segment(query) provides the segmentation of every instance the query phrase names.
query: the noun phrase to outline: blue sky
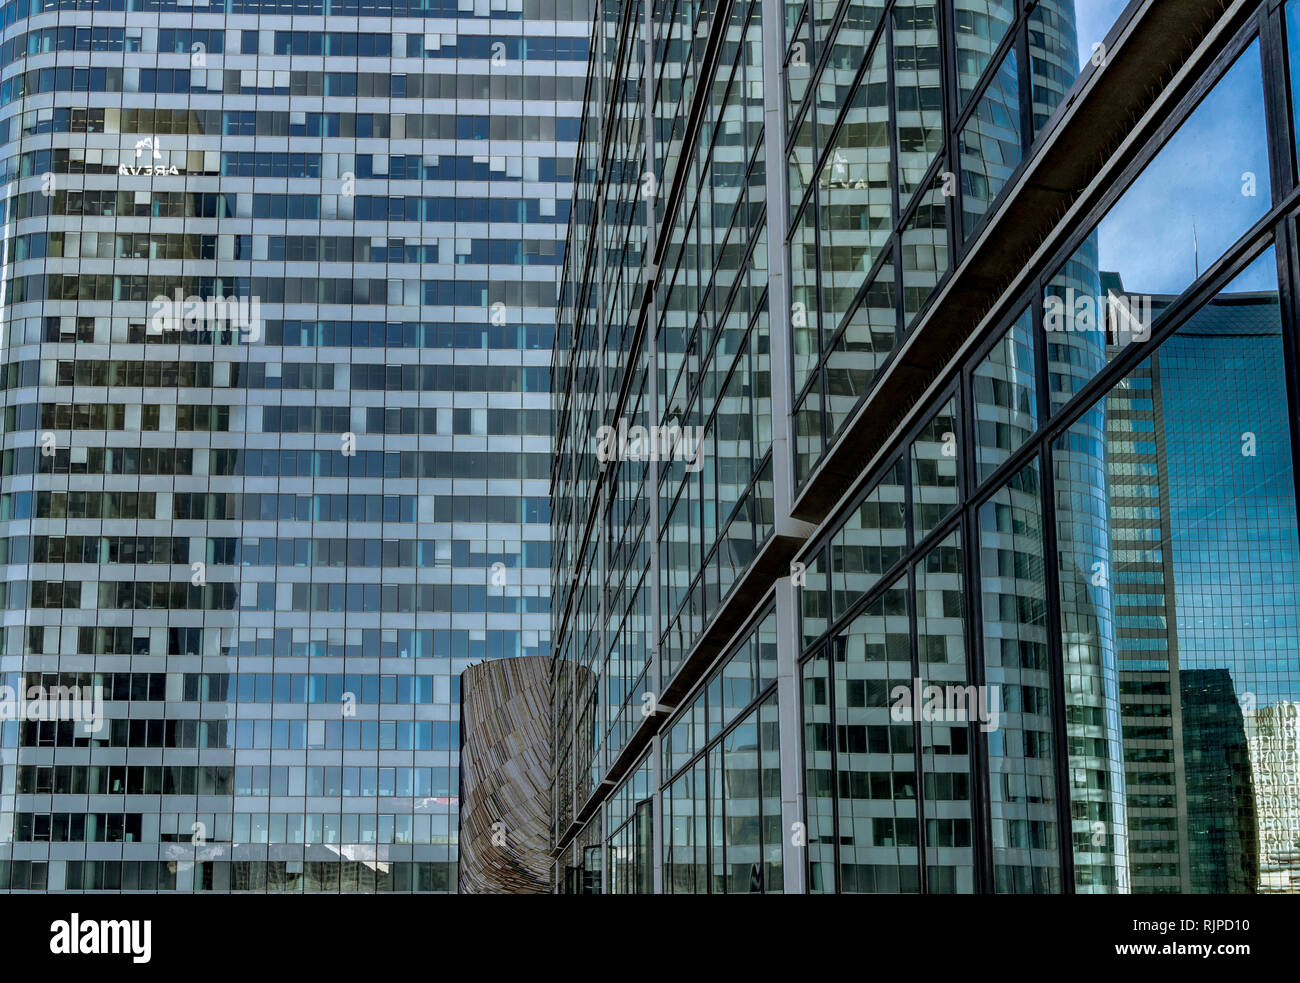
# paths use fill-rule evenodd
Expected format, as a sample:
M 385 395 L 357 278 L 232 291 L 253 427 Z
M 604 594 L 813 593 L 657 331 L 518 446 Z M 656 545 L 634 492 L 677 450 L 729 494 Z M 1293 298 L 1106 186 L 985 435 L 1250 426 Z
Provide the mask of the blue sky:
M 1269 209 L 1270 193 L 1259 48 L 1257 43 L 1246 50 L 1105 217 L 1099 229 L 1099 268 L 1120 272 L 1127 293 L 1179 294 L 1203 271 Z M 1268 284 L 1240 282 L 1236 289 L 1264 289 Z M 1249 188 L 1245 173 L 1254 175 L 1254 196 L 1242 193 Z
M 1091 57 L 1093 44 L 1102 41 L 1130 0 L 1075 0 L 1075 16 L 1079 53 L 1079 62 L 1080 68 Z

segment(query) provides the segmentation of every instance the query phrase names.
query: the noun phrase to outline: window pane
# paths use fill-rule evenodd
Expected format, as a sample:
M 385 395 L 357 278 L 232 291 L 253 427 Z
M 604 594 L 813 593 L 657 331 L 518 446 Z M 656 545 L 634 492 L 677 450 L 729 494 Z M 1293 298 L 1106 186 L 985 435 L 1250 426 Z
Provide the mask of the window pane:
M 817 209 L 813 200 L 795 223 L 790 245 L 794 389 L 797 395 L 815 370 L 820 353 L 818 329 L 816 223 Z
M 936 174 L 929 187 L 924 191 L 916 211 L 908 221 L 901 234 L 904 323 L 907 327 L 929 298 L 940 279 L 948 269 L 949 255 L 947 232 L 947 196 L 944 192 L 945 175 L 941 172 Z
M 814 376 L 814 383 L 795 413 L 794 425 L 796 441 L 796 473 L 800 482 L 807 477 L 820 459 L 824 449 L 821 428 L 822 416 L 819 378 Z
M 869 392 L 878 373 L 897 344 L 897 312 L 894 265 L 890 254 L 886 257 L 857 306 L 849 316 L 843 332 L 834 342 L 826 362 L 827 434 L 833 437 L 843 427 L 862 398 Z
M 1153 319 L 1270 208 L 1270 195 L 1259 44 L 1251 44 L 1051 281 L 1045 297 L 1044 315 L 1053 408 L 1063 404 L 1128 343 L 1145 341 Z
M 1015 0 L 954 0 L 960 104 L 964 106 L 1015 17 Z
M 864 500 L 849 516 L 834 538 L 832 545 L 832 579 L 833 617 L 838 619 L 879 580 L 880 576 L 902 558 L 906 545 L 905 512 L 905 472 L 900 458 L 884 475 Z
M 961 134 L 960 153 L 962 192 L 963 235 L 969 236 L 982 218 L 1021 159 L 1021 136 L 1019 86 L 1016 56 L 1013 48 L 1003 60 Z
M 931 0 L 898 0 L 893 9 L 895 110 L 898 145 L 898 181 L 901 207 L 905 209 L 911 197 L 920 185 L 943 141 L 941 63 L 936 18 L 936 4 Z
M 1064 99 L 1077 76 L 1077 38 L 1075 8 L 1080 4 L 1064 0 L 1046 0 L 1035 5 L 1028 15 L 1028 29 L 1033 129 L 1035 137 Z
M 933 548 L 915 567 L 919 694 L 911 694 L 922 708 L 919 722 L 924 799 L 927 893 L 971 893 L 974 889 L 974 864 L 971 801 L 971 729 L 977 720 L 983 727 L 988 705 L 972 687 L 965 644 L 962 557 L 959 529 Z
M 840 891 L 844 893 L 916 893 L 919 889 L 915 743 L 912 722 L 898 720 L 891 704 L 896 687 L 912 688 L 912 672 L 906 581 L 900 579 L 833 640 L 836 729 L 835 782 L 837 791 Z
M 805 781 L 805 805 L 807 828 L 807 847 L 809 854 L 809 892 L 814 893 L 833 893 L 835 889 L 833 790 L 833 765 L 831 751 L 831 729 L 829 659 L 824 650 L 804 663 L 802 671 L 803 706 L 803 762 Z
M 857 44 L 864 49 L 881 21 L 881 15 L 888 0 L 848 0 L 844 17 L 836 37 L 836 44 Z
M 893 230 L 892 195 L 889 183 L 889 118 L 885 44 L 877 45 L 870 67 L 848 100 L 848 109 L 819 175 L 819 197 L 822 275 L 822 314 L 828 343 Z M 831 88 L 842 106 L 844 98 L 832 84 L 823 82 L 822 87 Z
M 798 123 L 797 111 L 807 91 L 810 77 L 812 59 L 808 43 L 808 25 L 805 20 L 796 28 L 790 32 L 790 54 L 786 68 L 788 113 L 791 129 Z
M 807 112 L 798 128 L 792 148 L 788 168 L 790 187 L 790 199 L 792 212 L 799 207 L 812 179 L 816 161 L 814 155 L 812 122 Z
M 988 728 L 989 792 L 995 891 L 999 893 L 1059 893 L 1061 889 L 1051 685 L 1047 638 L 1047 608 L 1039 469 L 1036 461 L 1021 470 L 979 510 L 979 553 L 984 649 L 983 654 L 988 705 L 999 714 L 998 725 Z
M 803 645 L 807 646 L 822 634 L 827 629 L 828 600 L 826 588 L 826 568 L 825 559 L 826 553 L 822 549 L 807 563 L 804 575 L 806 579 L 799 592 Z
M 1033 433 L 1037 426 L 1037 404 L 1031 311 L 1026 310 L 1006 332 L 975 370 L 972 379 L 978 476 L 981 481 L 1012 455 Z
M 763 889 L 765 893 L 782 893 L 784 888 L 783 867 L 784 829 L 781 808 L 781 779 L 779 722 L 777 700 L 774 694 L 759 706 L 759 735 L 761 762 L 761 782 L 762 798 L 761 807 L 763 870 Z
M 726 893 L 760 893 L 762 889 L 758 744 L 758 710 L 755 709 L 727 735 L 723 742 L 723 777 L 725 816 Z
M 1276 260 L 1270 250 L 1126 377 L 1053 446 L 1071 769 L 1085 780 L 1073 782 L 1073 845 L 1079 890 L 1242 894 L 1276 888 L 1288 874 L 1282 857 L 1300 835 L 1300 818 L 1289 804 L 1295 778 L 1284 747 L 1294 747 L 1294 710 L 1300 694 L 1300 560 L 1277 290 L 1259 287 Z
M 954 510 L 958 501 L 958 470 L 957 426 L 955 402 L 950 399 L 934 416 L 912 444 L 910 453 L 913 490 L 912 512 L 915 539 L 918 541 L 935 528 Z

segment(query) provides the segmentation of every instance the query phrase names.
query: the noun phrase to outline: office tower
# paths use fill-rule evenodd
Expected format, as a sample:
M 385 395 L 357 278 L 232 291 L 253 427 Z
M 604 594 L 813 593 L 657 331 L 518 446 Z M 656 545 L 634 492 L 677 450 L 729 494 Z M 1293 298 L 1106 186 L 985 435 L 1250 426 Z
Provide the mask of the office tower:
M 1231 516 L 1264 541 L 1275 541 L 1288 487 L 1257 476 L 1249 446 L 1234 458 L 1209 458 L 1200 448 L 1206 434 L 1228 426 L 1243 403 L 1255 437 L 1271 445 L 1288 439 L 1281 379 L 1257 373 L 1254 362 L 1272 356 L 1282 334 L 1276 294 L 1234 291 L 1213 299 L 1172 339 L 1130 372 L 1128 391 L 1111 394 L 1107 402 L 1109 497 L 1113 535 L 1116 644 L 1124 715 L 1126 783 L 1133 889 L 1142 892 L 1238 893 L 1257 889 L 1257 845 L 1263 828 L 1252 788 L 1245 722 L 1262 702 L 1267 720 L 1278 704 L 1258 690 L 1261 654 L 1284 642 L 1269 618 L 1271 610 L 1288 610 L 1295 590 L 1295 568 L 1286 561 L 1263 582 L 1255 583 L 1250 555 L 1226 547 L 1211 517 Z M 1151 297 L 1153 311 L 1165 310 L 1176 298 Z M 1111 295 L 1130 296 L 1114 278 L 1107 288 Z M 1210 509 L 1194 507 L 1198 501 L 1217 503 Z M 1197 618 L 1179 617 L 1184 606 Z
M 707 4 L 612 4 L 597 11 L 553 361 L 556 455 L 552 484 L 555 890 L 593 892 L 1079 893 L 1291 891 L 1298 827 L 1283 788 L 1292 755 L 1286 716 L 1300 686 L 1295 426 L 1294 214 L 1300 72 L 1300 1 L 1222 11 L 1212 4 L 986 0 L 720 0 Z
M 0 119 L 3 149 L 5 435 L 2 479 L 5 610 L 0 675 L 9 695 L 35 687 L 102 687 L 104 727 L 91 732 L 72 719 L 5 719 L 0 725 L 0 890 L 449 891 L 457 889 L 458 673 L 479 660 L 549 653 L 549 359 L 589 36 L 589 12 L 577 0 L 161 0 L 15 0 L 2 8 Z

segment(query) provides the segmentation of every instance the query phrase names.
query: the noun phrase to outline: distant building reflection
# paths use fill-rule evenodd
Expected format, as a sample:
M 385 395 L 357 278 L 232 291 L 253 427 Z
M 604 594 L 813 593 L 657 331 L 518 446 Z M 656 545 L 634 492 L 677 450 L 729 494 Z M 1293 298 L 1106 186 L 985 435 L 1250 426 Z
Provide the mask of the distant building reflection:
M 1282 518 L 1294 503 L 1289 472 L 1258 456 L 1289 443 L 1281 375 L 1257 371 L 1280 345 L 1281 325 L 1277 294 L 1269 292 L 1222 293 L 1140 365 L 1104 401 L 1116 657 L 1119 676 L 1130 882 L 1133 893 L 1247 893 L 1295 890 L 1290 873 L 1300 867 L 1300 774 L 1295 715 L 1288 674 L 1273 667 L 1286 659 L 1286 625 L 1294 623 L 1300 565 L 1293 526 Z M 1271 558 L 1266 578 L 1255 570 L 1261 554 L 1241 551 L 1240 538 L 1256 540 Z M 1118 275 L 1102 272 L 1101 284 L 1106 294 L 1127 296 Z M 1155 296 L 1150 302 L 1157 315 L 1172 299 Z
M 1259 837 L 1258 892 L 1263 893 L 1294 893 L 1300 890 L 1300 701 L 1285 701 L 1245 711 L 1245 723 Z

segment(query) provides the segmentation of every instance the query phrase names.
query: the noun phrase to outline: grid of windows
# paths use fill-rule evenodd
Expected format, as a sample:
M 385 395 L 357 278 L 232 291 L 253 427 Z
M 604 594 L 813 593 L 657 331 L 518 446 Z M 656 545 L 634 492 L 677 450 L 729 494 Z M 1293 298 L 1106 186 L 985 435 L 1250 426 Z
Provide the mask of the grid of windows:
M 779 860 L 779 890 L 857 893 L 1249 893 L 1297 890 L 1296 706 L 1300 704 L 1297 513 L 1295 268 L 1300 0 L 1261 6 L 1230 26 L 1207 12 L 1203 52 L 1158 52 L 1148 43 L 1169 9 L 1116 2 L 720 0 L 717 4 L 603 8 L 595 27 L 552 372 L 557 456 L 552 484 L 556 890 L 598 885 L 669 892 L 773 890 Z M 1179 67 L 1194 63 L 1194 79 L 1163 122 L 1098 135 L 1090 98 L 1128 106 L 1139 120 Z M 1002 252 L 986 243 L 1058 180 L 1088 198 Z M 633 797 L 645 790 L 656 829 L 652 883 L 625 876 Z M 649 591 L 633 666 L 635 690 L 620 677 L 627 581 Z M 619 252 L 629 193 L 624 164 L 643 177 L 644 255 Z M 732 680 L 761 631 L 771 631 L 770 674 Z M 731 256 L 754 264 L 733 347 L 724 318 L 744 295 Z M 701 443 L 679 455 L 646 430 L 668 424 Z M 1115 63 L 1151 76 L 1147 96 L 1115 80 Z M 642 711 L 624 728 L 628 693 Z M 726 523 L 745 517 L 736 549 Z M 622 123 L 650 111 L 644 132 Z M 646 88 L 627 106 L 628 80 Z M 758 61 L 745 51 L 757 26 Z
M 6 706 L 54 688 L 103 697 L 98 730 L 72 720 L 0 716 L 0 890 L 443 891 L 457 889 L 458 672 L 477 660 L 549 653 L 549 357 L 589 33 L 587 5 L 569 0 L 513 0 L 469 9 L 452 2 L 10 0 L 0 8 L 0 167 L 11 190 L 1 205 L 6 248 L 0 530 L 6 619 L 0 661 Z
M 901 464 L 887 465 L 830 539 L 829 562 L 809 563 L 809 586 L 802 592 L 806 794 L 811 890 L 1060 892 L 1068 881 L 1078 892 L 1245 893 L 1294 890 L 1293 867 L 1277 844 L 1297 834 L 1293 809 L 1280 801 L 1278 760 L 1264 749 L 1290 747 L 1287 718 L 1299 690 L 1300 611 L 1295 603 L 1300 554 L 1277 253 L 1268 236 L 1243 236 L 1270 205 L 1244 196 L 1207 221 L 1199 277 L 1172 249 L 1150 263 L 1152 229 L 1136 239 L 1136 214 L 1175 221 L 1199 176 L 1172 187 L 1166 175 L 1184 172 L 1214 134 L 1233 131 L 1233 174 L 1267 163 L 1260 43 L 1247 36 L 1227 71 L 1053 273 L 1040 275 L 1028 310 L 1012 319 L 910 441 L 910 482 Z M 876 520 L 867 541 L 873 568 L 839 545 L 859 538 L 867 516 Z M 952 441 L 950 467 L 926 450 L 941 433 Z M 935 683 L 933 709 L 911 696 Z M 1109 231 L 1120 226 L 1132 233 L 1120 245 Z M 844 602 L 841 584 L 862 583 Z M 887 537 L 898 545 L 877 560 Z
M 937 287 L 964 252 L 1052 114 L 1124 5 L 1112 3 L 1039 2 L 1023 13 L 1009 0 L 956 0 L 950 5 L 910 1 L 821 4 L 799 16 L 787 39 L 789 126 L 787 149 L 791 209 L 787 243 L 790 261 L 798 479 L 806 480 L 891 360 Z
M 666 893 L 781 893 L 783 888 L 778 715 L 775 694 L 775 617 L 769 613 L 722 661 L 721 665 L 667 728 L 663 751 L 665 783 L 662 794 L 664 821 L 662 841 Z

